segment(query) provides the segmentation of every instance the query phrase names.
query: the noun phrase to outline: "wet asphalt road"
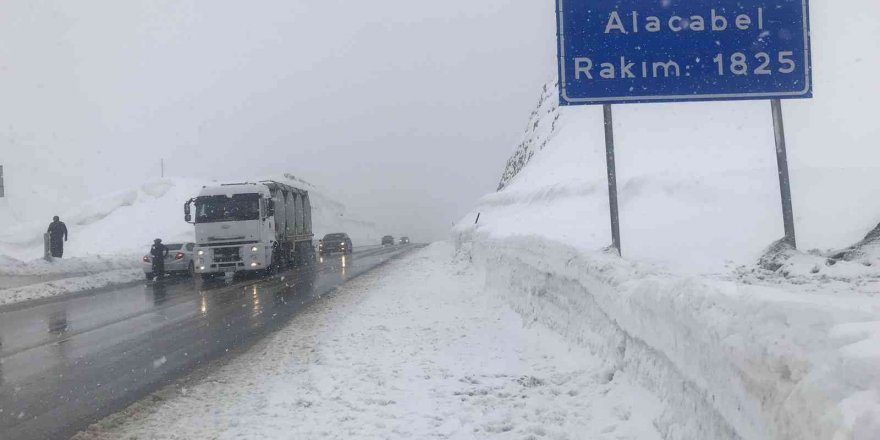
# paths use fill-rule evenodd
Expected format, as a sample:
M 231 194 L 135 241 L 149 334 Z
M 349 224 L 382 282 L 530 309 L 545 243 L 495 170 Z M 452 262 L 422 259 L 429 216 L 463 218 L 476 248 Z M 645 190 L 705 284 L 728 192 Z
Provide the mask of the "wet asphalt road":
M 357 250 L 352 256 L 330 255 L 308 267 L 296 269 L 265 280 L 223 280 L 204 282 L 187 279 L 170 280 L 152 285 L 139 285 L 31 305 L 0 308 L 0 440 L 22 440 L 68 438 L 97 420 L 120 410 L 162 386 L 232 351 L 239 352 L 295 316 L 303 307 L 346 281 L 414 248 L 396 247 Z

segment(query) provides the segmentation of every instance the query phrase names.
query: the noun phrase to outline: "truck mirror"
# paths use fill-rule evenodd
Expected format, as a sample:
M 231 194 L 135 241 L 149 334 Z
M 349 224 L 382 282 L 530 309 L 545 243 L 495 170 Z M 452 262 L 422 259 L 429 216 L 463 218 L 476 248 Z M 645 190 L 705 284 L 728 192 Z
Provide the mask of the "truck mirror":
M 195 199 L 191 199 L 185 203 L 184 207 L 185 217 L 185 221 L 189 223 L 193 222 L 192 221 L 191 210 L 191 205 Z
M 270 200 L 267 201 L 267 208 L 266 210 L 267 216 L 273 216 L 275 213 L 275 206 L 274 201 L 270 199 Z

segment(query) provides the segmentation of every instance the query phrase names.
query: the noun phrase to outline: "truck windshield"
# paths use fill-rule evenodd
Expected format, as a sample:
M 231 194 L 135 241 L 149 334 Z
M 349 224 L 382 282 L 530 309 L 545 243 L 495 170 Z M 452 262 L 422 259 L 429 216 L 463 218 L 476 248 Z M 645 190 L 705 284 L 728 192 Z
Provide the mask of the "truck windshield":
M 196 212 L 195 223 L 205 223 L 231 221 L 237 221 L 256 220 L 260 218 L 260 194 L 237 194 L 230 197 L 223 195 L 198 197 L 195 202 Z

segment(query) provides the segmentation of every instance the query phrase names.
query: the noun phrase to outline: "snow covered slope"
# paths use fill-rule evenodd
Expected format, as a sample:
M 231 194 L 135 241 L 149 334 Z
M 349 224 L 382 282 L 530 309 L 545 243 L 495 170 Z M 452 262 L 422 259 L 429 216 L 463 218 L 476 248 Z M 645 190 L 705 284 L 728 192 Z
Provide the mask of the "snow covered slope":
M 626 257 L 657 264 L 679 271 L 694 272 L 720 272 L 729 264 L 753 264 L 767 246 L 783 235 L 769 105 L 765 102 L 749 103 L 615 106 L 617 156 L 623 250 Z M 555 83 L 545 87 L 522 143 L 508 163 L 501 184 L 504 190 L 486 196 L 480 203 L 481 223 L 491 224 L 491 233 L 497 236 L 540 234 L 585 250 L 597 250 L 610 244 L 604 141 L 601 110 L 594 107 L 559 109 Z M 860 239 L 880 221 L 880 203 L 871 203 L 880 191 L 880 163 L 868 164 L 861 168 L 815 167 L 793 166 L 792 175 L 797 228 L 802 248 L 840 249 Z M 797 125 L 790 119 L 789 133 L 795 133 Z M 864 139 L 865 144 L 874 142 L 877 137 Z
M 70 238 L 65 248 L 65 260 L 51 265 L 36 262 L 25 264 L 21 263 L 42 257 L 42 236 L 50 219 L 16 223 L 0 229 L 0 273 L 44 273 L 53 269 L 64 271 L 93 271 L 100 265 L 95 260 L 130 260 L 132 265 L 140 264 L 136 256 L 143 254 L 153 239 L 158 237 L 167 242 L 193 240 L 194 228 L 183 220 L 183 206 L 186 200 L 196 195 L 202 186 L 212 183 L 190 179 L 154 179 L 138 187 L 112 193 L 99 198 L 82 202 L 77 208 L 60 214 L 70 230 Z M 329 232 L 347 232 L 352 236 L 355 246 L 378 243 L 381 236 L 376 226 L 347 213 L 345 206 L 329 197 L 309 183 L 289 175 L 273 177 L 277 180 L 288 180 L 292 184 L 309 190 L 312 198 L 314 228 L 316 236 Z

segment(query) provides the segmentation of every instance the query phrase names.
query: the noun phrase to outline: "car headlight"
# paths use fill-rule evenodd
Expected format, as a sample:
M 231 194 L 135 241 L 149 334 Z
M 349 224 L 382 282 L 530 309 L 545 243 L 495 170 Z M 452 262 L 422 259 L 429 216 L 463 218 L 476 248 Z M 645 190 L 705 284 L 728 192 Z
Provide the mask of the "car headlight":
M 257 252 L 259 250 L 258 246 L 252 246 L 251 248 L 251 252 Z
M 203 250 L 198 250 L 197 253 L 197 255 L 201 256 L 205 255 L 205 251 Z

